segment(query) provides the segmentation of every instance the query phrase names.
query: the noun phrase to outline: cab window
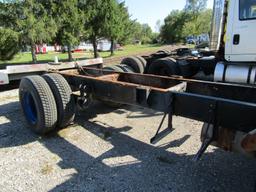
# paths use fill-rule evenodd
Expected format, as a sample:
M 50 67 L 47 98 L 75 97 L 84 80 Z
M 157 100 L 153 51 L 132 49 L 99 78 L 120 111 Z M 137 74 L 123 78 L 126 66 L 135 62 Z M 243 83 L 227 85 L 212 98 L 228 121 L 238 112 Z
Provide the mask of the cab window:
M 240 20 L 245 20 L 256 19 L 256 0 L 240 0 L 239 7 L 239 16 Z

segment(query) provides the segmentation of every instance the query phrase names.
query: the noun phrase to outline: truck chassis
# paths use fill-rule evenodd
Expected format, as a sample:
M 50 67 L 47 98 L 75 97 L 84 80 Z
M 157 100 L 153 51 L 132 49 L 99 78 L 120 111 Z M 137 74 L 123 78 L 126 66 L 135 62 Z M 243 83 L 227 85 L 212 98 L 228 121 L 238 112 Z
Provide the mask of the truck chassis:
M 111 102 L 139 106 L 159 111 L 164 113 L 163 119 L 159 126 L 155 136 L 151 139 L 151 143 L 154 143 L 169 133 L 172 128 L 172 116 L 176 115 L 200 121 L 205 122 L 201 137 L 202 141 L 202 145 L 194 160 L 198 160 L 210 144 L 232 151 L 238 151 L 249 154 L 255 157 L 254 151 L 250 151 L 252 147 L 255 147 L 255 134 L 250 134 L 255 130 L 256 124 L 256 99 L 254 96 L 256 93 L 256 87 L 247 85 L 238 85 L 187 79 L 180 77 L 169 77 L 131 73 L 125 73 L 102 70 L 100 65 L 96 67 L 80 67 L 77 69 L 58 71 L 67 81 L 72 88 L 76 96 L 77 100 L 84 100 L 84 104 L 88 102 L 88 98 L 92 98 L 102 100 L 106 102 Z M 159 134 L 164 119 L 168 114 L 168 128 Z M 233 146 L 236 139 L 236 133 L 242 133 L 243 136 L 239 139 L 239 143 L 235 143 L 236 147 Z

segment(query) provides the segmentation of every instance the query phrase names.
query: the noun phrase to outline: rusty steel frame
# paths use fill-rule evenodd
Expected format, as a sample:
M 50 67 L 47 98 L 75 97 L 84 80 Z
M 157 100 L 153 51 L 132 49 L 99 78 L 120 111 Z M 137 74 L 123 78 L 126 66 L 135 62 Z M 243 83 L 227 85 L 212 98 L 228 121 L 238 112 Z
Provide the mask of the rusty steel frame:
M 164 77 L 152 75 L 146 75 L 130 73 L 120 73 L 87 67 L 77 70 L 66 70 L 58 72 L 65 77 L 72 87 L 77 89 L 82 85 L 86 85 L 91 95 L 95 98 L 99 98 L 103 100 L 149 108 L 169 114 L 169 125 L 171 128 L 171 119 L 172 115 L 180 116 L 224 127 L 243 132 L 248 133 L 255 129 L 256 125 L 256 120 L 255 116 L 256 112 L 256 88 L 252 86 L 201 81 L 197 80 L 185 79 L 181 77 Z

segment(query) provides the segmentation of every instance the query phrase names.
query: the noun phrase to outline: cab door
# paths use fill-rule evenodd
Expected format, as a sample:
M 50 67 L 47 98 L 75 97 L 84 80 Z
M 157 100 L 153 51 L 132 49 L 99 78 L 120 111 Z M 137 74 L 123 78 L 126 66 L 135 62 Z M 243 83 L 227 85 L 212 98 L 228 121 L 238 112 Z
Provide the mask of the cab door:
M 226 56 L 226 59 L 230 61 L 256 62 L 256 0 L 230 0 L 230 7 L 229 11 L 228 15 L 228 27 L 231 29 L 227 35 L 229 37 L 229 41 L 226 43 L 229 43 Z M 230 15 L 229 13 L 232 12 Z

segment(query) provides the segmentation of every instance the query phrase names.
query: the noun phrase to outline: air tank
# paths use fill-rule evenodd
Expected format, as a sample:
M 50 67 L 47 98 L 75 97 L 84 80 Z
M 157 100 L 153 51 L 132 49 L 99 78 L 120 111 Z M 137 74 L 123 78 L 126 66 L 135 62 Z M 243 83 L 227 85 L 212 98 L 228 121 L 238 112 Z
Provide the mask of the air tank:
M 256 66 L 248 65 L 226 64 L 223 62 L 218 62 L 215 68 L 214 77 L 214 81 L 217 82 L 240 83 L 238 84 L 256 84 Z

